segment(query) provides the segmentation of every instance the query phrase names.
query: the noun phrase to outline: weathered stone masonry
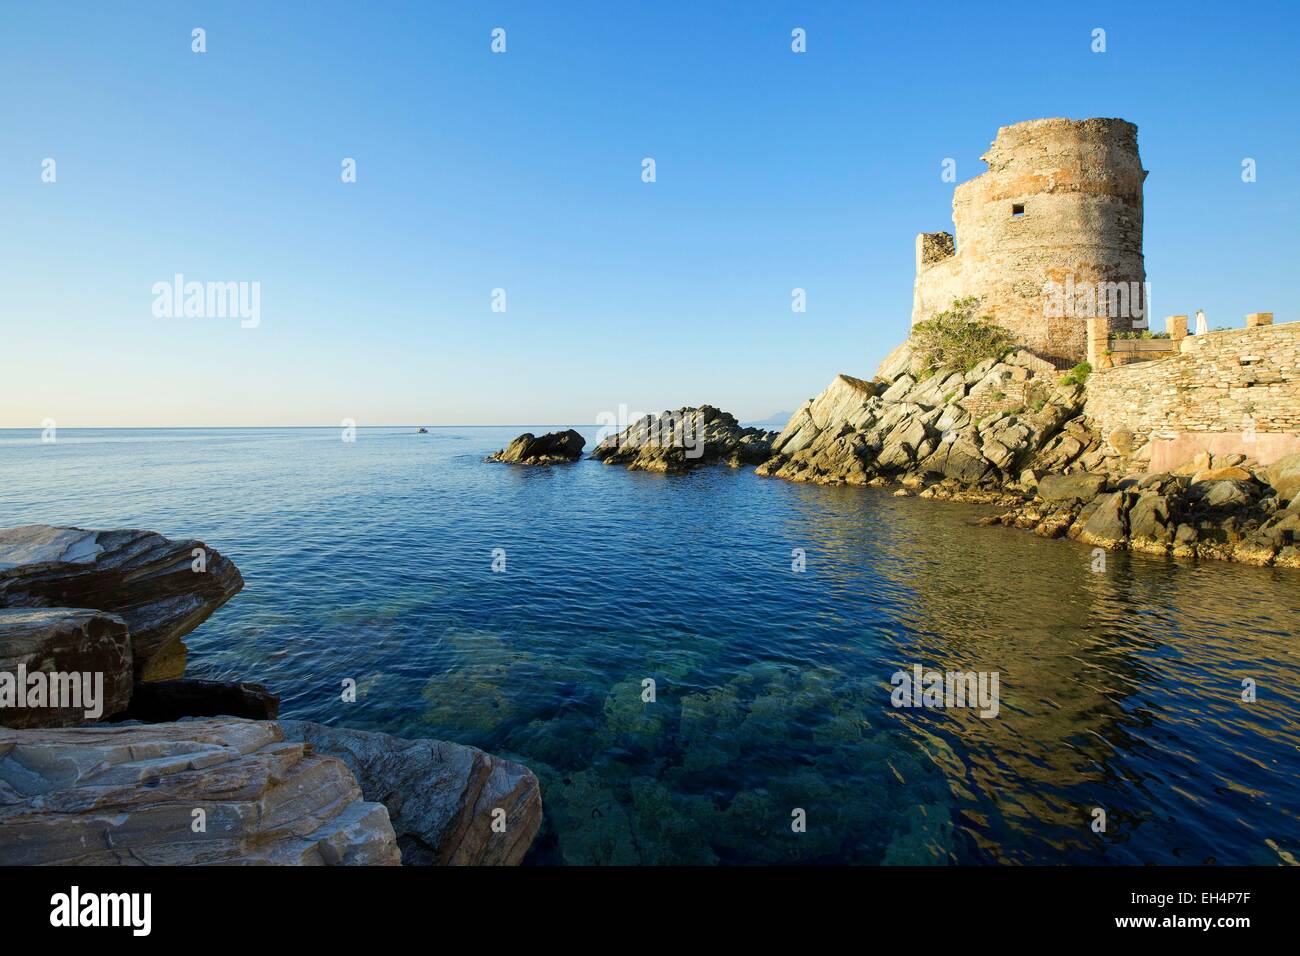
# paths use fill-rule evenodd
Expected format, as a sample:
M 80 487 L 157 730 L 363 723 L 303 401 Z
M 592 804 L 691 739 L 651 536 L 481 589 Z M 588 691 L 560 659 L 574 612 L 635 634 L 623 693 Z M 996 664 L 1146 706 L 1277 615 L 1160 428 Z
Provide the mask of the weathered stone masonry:
M 949 307 L 954 299 L 973 295 L 981 300 L 981 310 L 1015 335 L 1017 342 L 1059 365 L 1072 365 L 1086 356 L 1086 317 L 1050 314 L 1044 289 L 1050 284 L 1094 287 L 1102 283 L 1138 288 L 1140 301 L 1128 304 L 1121 315 L 1109 308 L 1113 330 L 1133 329 L 1134 313 L 1145 313 L 1142 188 L 1146 174 L 1138 154 L 1136 126 L 1121 119 L 1096 118 L 1083 120 L 1040 119 L 1002 127 L 984 158 L 988 171 L 956 187 L 952 208 L 956 238 L 945 232 L 918 235 L 912 324 Z
M 1261 325 L 1182 338 L 1179 353 L 1167 358 L 1094 372 L 1088 381 L 1085 413 L 1114 450 L 1124 454 L 1151 441 L 1151 472 L 1177 467 L 1204 449 L 1216 454 L 1238 452 L 1264 464 L 1300 450 L 1300 322 L 1277 325 Z

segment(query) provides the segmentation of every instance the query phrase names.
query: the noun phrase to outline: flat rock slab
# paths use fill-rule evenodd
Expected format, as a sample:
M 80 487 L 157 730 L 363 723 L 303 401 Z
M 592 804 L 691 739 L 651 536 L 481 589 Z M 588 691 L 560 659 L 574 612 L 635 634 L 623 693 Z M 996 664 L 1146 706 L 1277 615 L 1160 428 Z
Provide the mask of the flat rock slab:
M 243 579 L 233 562 L 196 540 L 173 541 L 155 532 L 135 530 L 100 531 L 43 525 L 30 525 L 0 530 L 0 607 L 88 608 L 120 615 L 130 632 L 134 673 L 137 680 L 159 680 L 182 677 L 187 654 L 182 639 L 243 587 Z
M 194 864 L 395 865 L 401 861 L 395 835 L 384 805 L 365 801 L 353 775 L 342 761 L 287 740 L 276 722 L 220 719 L 145 725 L 126 725 L 14 731 L 0 730 L 0 865 L 190 865 Z
M 405 865 L 517 865 L 529 848 L 541 824 L 542 806 L 538 780 L 526 767 L 465 745 L 428 739 L 407 740 L 384 734 L 329 727 L 308 722 L 282 721 L 286 739 L 307 742 L 316 752 L 339 757 L 355 773 L 365 799 L 383 803 L 388 809 Z
M 126 622 L 118 615 L 87 609 L 57 608 L 0 608 L 0 726 L 14 728 L 70 726 L 104 719 L 125 711 L 132 694 L 132 650 Z

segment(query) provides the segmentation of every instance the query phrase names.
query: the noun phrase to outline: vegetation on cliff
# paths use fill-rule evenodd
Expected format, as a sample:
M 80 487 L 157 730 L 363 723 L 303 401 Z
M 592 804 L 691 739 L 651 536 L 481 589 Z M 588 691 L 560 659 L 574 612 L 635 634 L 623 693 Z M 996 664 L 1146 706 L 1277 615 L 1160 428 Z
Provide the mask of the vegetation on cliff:
M 967 297 L 954 300 L 950 307 L 913 326 L 911 334 L 913 357 L 918 364 L 921 377 L 927 378 L 941 368 L 958 369 L 967 373 L 986 360 L 1001 361 L 1015 345 L 1010 332 L 993 323 L 991 316 L 977 316 L 979 298 Z

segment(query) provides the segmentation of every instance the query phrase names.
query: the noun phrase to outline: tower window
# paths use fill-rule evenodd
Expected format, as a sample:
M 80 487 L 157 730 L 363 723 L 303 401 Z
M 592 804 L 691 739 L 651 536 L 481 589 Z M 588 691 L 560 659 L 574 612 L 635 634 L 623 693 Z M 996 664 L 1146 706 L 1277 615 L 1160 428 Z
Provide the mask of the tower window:
M 1025 214 L 1025 208 L 1024 204 L 1013 204 L 1012 209 L 1012 217 L 1023 217 Z

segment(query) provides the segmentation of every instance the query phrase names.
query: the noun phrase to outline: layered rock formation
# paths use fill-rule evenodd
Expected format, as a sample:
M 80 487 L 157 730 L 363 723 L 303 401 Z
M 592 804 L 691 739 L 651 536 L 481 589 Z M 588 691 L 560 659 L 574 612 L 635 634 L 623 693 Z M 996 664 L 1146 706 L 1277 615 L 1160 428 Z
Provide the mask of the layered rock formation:
M 243 580 L 233 562 L 196 540 L 172 541 L 154 532 L 131 530 L 99 531 L 43 525 L 30 525 L 0 530 L 0 607 L 85 608 L 118 614 L 129 628 L 136 680 L 160 680 L 182 676 L 187 652 L 181 638 L 195 628 L 243 587 Z
M 1099 442 L 1081 417 L 1082 391 L 1079 385 L 1062 383 L 1053 367 L 1018 349 L 1001 361 L 988 359 L 968 371 L 942 370 L 922 380 L 914 376 L 904 355 L 893 354 L 883 367 L 892 377 L 871 382 L 840 374 L 821 394 L 803 405 L 772 444 L 772 458 L 757 469 L 759 474 L 827 484 L 884 484 L 899 478 L 913 485 L 948 482 L 930 494 L 976 489 L 992 492 L 1031 486 L 1041 473 L 1086 470 L 1107 464 Z
M 302 743 L 288 742 L 275 723 L 222 719 L 174 723 L 12 731 L 0 731 L 0 865 L 380 864 L 393 866 L 401 862 L 395 835 L 383 804 L 366 801 L 350 771 L 340 759 L 315 753 Z
M 562 432 L 549 433 L 539 437 L 529 433 L 524 433 L 512 441 L 508 447 L 492 454 L 485 460 L 518 464 L 543 465 L 574 461 L 580 458 L 586 441 L 576 430 L 569 429 Z
M 0 726 L 14 728 L 73 725 L 105 719 L 126 710 L 132 691 L 132 651 L 127 625 L 120 616 L 87 609 L 53 608 L 0 608 Z M 33 702 L 33 692 L 40 690 L 39 699 Z M 93 683 L 86 687 L 83 675 Z M 60 700 L 74 703 L 56 706 Z
M 742 428 L 734 416 L 709 405 L 666 411 L 657 416 L 648 415 L 600 442 L 589 457 L 607 464 L 623 464 L 630 470 L 643 470 L 664 473 L 682 473 L 698 467 L 726 464 L 732 467 L 761 463 L 769 458 L 772 440 L 777 433 L 757 428 Z
M 538 779 L 524 766 L 460 744 L 427 739 L 405 740 L 385 734 L 334 728 L 300 721 L 283 721 L 285 738 L 309 744 L 315 751 L 339 757 L 357 777 L 364 798 L 386 805 L 406 865 L 514 865 L 520 862 L 535 837 L 543 818 Z

